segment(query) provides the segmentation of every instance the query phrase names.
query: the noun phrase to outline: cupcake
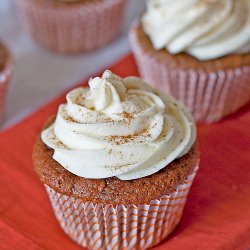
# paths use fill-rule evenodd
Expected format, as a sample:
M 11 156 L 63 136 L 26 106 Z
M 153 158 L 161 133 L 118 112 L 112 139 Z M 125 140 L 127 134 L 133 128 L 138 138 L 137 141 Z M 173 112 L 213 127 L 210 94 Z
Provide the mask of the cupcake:
M 5 114 L 6 98 L 9 81 L 10 79 L 12 66 L 10 53 L 9 51 L 1 41 L 0 44 L 0 125 L 3 123 Z
M 82 246 L 91 249 L 146 249 L 157 244 L 173 231 L 181 218 L 187 196 L 198 168 L 199 154 L 196 139 L 196 129 L 192 118 L 183 106 L 169 95 L 161 94 L 148 85 L 139 78 L 133 77 L 122 78 L 106 70 L 101 78 L 97 77 L 89 80 L 89 88 L 81 87 L 73 90 L 66 95 L 67 103 L 60 105 L 56 116 L 49 119 L 34 146 L 33 155 L 34 168 L 47 191 L 55 214 L 63 230 L 76 242 Z
M 217 0 L 207 1 L 203 0 L 187 1 L 147 0 L 147 9 L 139 21 L 134 22 L 130 32 L 130 39 L 132 48 L 140 73 L 144 79 L 163 91 L 170 93 L 188 107 L 197 121 L 206 122 L 214 122 L 229 114 L 234 112 L 249 101 L 250 95 L 250 0 L 224 1 Z
M 96 49 L 110 42 L 119 36 L 122 28 L 124 8 L 127 0 L 16 0 L 16 4 L 25 28 L 32 38 L 44 47 L 57 52 L 68 52 L 72 53 L 88 51 Z

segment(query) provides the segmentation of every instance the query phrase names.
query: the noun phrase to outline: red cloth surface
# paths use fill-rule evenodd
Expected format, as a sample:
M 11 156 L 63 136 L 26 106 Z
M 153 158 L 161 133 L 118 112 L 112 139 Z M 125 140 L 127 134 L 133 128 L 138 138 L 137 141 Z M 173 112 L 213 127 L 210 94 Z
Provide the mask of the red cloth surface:
M 201 160 L 200 169 L 194 182 L 181 222 L 174 232 L 167 239 L 154 249 L 160 250 L 183 249 L 246 249 L 250 248 L 250 103 L 238 112 L 218 123 L 211 125 L 198 125 L 198 136 L 201 152 Z M 48 117 L 56 112 L 59 103 L 64 102 L 64 95 L 47 105 L 20 123 L 0 134 L 0 249 L 61 249 L 82 249 L 67 237 L 60 228 L 53 214 L 52 209 L 44 188 L 33 170 L 31 157 L 33 144 L 43 124 Z M 138 75 L 133 57 L 129 56 L 110 68 L 113 72 L 123 76 Z

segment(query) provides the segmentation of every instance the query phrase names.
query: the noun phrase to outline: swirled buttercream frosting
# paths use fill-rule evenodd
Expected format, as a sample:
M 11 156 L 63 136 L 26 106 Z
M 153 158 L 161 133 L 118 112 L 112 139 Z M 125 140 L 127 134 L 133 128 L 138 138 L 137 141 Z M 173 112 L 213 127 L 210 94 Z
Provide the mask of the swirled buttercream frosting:
M 89 87 L 76 88 L 66 95 L 67 103 L 59 106 L 58 112 L 54 123 L 42 132 L 42 141 L 50 148 L 54 150 L 53 158 L 71 173 L 81 177 L 98 179 L 112 177 L 116 177 L 122 180 L 131 180 L 151 175 L 159 171 L 170 163 L 188 152 L 196 139 L 196 129 L 192 118 L 183 106 L 169 95 L 161 94 L 145 83 L 140 78 L 134 77 L 122 78 L 107 70 L 103 73 L 102 77 L 97 77 L 89 80 Z
M 245 53 L 250 53 L 250 0 L 161 0 L 148 0 L 146 13 L 142 16 L 142 24 L 144 32 L 148 35 L 155 49 L 157 50 L 165 48 L 171 54 L 176 54 L 185 52 L 200 60 L 207 60 L 219 58 L 230 54 Z

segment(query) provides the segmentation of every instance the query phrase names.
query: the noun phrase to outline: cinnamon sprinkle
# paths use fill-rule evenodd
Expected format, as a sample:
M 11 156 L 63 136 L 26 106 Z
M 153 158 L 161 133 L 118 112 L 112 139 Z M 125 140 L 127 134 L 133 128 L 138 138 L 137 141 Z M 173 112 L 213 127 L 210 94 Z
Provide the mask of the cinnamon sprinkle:
M 134 134 L 130 135 L 122 136 L 109 136 L 108 139 L 109 142 L 113 142 L 117 145 L 120 145 L 125 144 L 131 141 L 135 138 L 141 135 L 141 136 L 150 137 L 151 137 L 151 136 L 148 129 L 144 128 L 146 129 L 144 129 L 139 133 Z
M 123 117 L 129 120 L 129 123 L 134 117 L 134 115 L 125 111 L 123 112 L 122 113 Z

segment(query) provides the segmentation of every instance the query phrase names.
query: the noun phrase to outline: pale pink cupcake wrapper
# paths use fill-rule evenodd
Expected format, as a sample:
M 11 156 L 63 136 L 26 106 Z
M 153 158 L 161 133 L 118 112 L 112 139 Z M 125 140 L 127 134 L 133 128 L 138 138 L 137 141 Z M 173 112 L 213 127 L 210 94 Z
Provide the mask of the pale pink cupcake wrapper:
M 12 71 L 12 60 L 11 55 L 8 49 L 7 50 L 7 57 L 4 68 L 1 72 L 0 70 L 0 125 L 1 125 L 3 121 L 5 116 L 6 106 L 6 100 L 7 92 Z
M 140 74 L 147 82 L 159 89 L 171 94 L 185 105 L 193 115 L 196 121 L 212 123 L 217 121 L 226 116 L 234 112 L 238 109 L 246 104 L 250 99 L 250 65 L 239 68 L 233 69 L 222 70 L 210 73 L 206 72 L 203 70 L 186 70 L 175 68 L 175 69 L 168 67 L 166 63 L 159 62 L 152 56 L 150 54 L 143 51 L 139 44 L 135 33 L 132 26 L 130 33 L 130 41 Z
M 31 0 L 16 0 L 16 3 L 25 28 L 32 38 L 45 47 L 58 52 L 81 52 L 96 49 L 117 38 L 121 31 L 122 27 L 124 10 L 127 0 L 108 0 L 91 3 L 80 4 L 63 7 L 42 6 Z
M 47 191 L 56 217 L 60 225 L 67 235 L 80 245 L 94 250 L 99 249 L 105 250 L 110 249 L 114 250 L 145 249 L 156 245 L 170 234 L 179 222 L 181 218 L 188 194 L 194 178 L 198 169 L 198 161 L 193 171 L 182 184 L 178 185 L 175 191 L 158 199 L 152 200 L 149 204 L 143 205 L 109 205 L 97 204 L 90 202 L 84 202 L 79 199 L 61 194 L 46 185 L 45 186 Z

